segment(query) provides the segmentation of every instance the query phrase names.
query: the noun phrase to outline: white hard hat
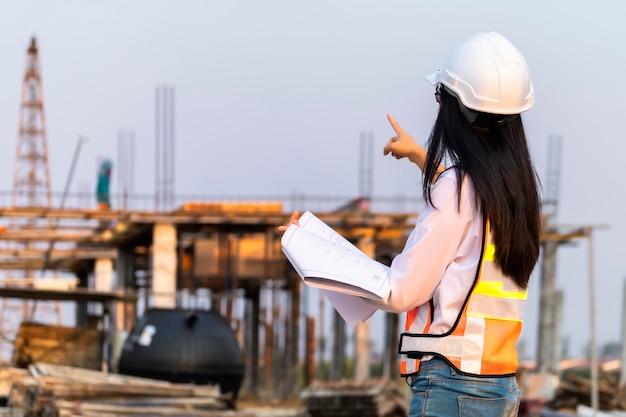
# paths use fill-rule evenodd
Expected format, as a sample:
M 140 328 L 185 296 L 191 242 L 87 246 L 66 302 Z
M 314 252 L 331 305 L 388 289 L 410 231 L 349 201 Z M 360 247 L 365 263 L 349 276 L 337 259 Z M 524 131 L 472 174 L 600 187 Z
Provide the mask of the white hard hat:
M 454 50 L 440 70 L 426 77 L 433 85 L 442 84 L 455 93 L 465 107 L 475 111 L 494 114 L 517 114 L 527 111 L 532 107 L 534 100 L 534 92 L 527 63 L 521 53 L 504 37 L 494 32 L 475 34 L 462 43 Z

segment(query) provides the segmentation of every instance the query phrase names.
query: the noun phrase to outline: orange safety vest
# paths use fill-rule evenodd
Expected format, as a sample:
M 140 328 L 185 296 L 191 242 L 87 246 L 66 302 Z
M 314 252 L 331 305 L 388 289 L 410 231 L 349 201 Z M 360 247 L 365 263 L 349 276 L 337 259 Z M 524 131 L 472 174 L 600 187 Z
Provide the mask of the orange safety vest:
M 493 243 L 488 221 L 485 221 L 481 253 L 481 257 L 474 282 L 453 327 L 445 334 L 428 334 L 432 320 L 434 307 L 433 300 L 408 312 L 406 318 L 405 332 L 400 335 L 399 352 L 401 356 L 400 372 L 403 377 L 418 372 L 421 355 L 436 355 L 447 360 L 458 372 L 480 376 L 512 376 L 517 372 L 518 360 L 515 345 L 521 332 L 523 315 L 527 291 L 519 288 L 515 282 L 504 274 L 494 261 L 495 247 Z

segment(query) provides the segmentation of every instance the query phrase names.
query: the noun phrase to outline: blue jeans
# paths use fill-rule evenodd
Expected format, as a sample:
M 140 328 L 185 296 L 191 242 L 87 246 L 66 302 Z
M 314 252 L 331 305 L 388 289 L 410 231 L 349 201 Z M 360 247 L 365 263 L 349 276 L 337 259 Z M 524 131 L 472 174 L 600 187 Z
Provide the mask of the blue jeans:
M 449 417 L 453 416 L 474 417 L 513 417 L 518 415 L 520 394 L 515 377 L 490 378 L 466 376 L 459 373 L 445 361 L 436 357 L 430 360 L 421 362 L 419 372 L 415 375 L 406 379 L 411 385 L 412 396 L 409 412 L 409 417 Z

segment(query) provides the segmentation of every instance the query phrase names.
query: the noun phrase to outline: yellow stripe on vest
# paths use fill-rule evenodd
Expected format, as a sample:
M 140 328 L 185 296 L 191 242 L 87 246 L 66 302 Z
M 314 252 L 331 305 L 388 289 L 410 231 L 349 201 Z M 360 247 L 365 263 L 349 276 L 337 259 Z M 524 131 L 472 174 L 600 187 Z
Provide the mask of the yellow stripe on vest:
M 493 244 L 487 244 L 485 248 L 485 250 L 483 258 L 484 261 L 494 261 L 495 259 L 495 245 Z
M 477 284 L 474 290 L 474 293 L 488 296 L 492 297 L 525 300 L 527 299 L 527 291 L 503 291 L 503 282 L 498 282 L 484 281 L 480 280 Z

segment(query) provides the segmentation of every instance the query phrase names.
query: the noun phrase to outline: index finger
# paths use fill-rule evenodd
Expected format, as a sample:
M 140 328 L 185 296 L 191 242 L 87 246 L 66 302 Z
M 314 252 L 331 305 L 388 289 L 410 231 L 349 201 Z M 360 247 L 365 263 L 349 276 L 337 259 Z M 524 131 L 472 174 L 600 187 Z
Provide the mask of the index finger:
M 404 132 L 404 131 L 402 128 L 394 118 L 389 114 L 387 114 L 388 121 L 389 121 L 392 127 L 397 134 Z

